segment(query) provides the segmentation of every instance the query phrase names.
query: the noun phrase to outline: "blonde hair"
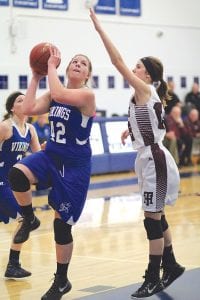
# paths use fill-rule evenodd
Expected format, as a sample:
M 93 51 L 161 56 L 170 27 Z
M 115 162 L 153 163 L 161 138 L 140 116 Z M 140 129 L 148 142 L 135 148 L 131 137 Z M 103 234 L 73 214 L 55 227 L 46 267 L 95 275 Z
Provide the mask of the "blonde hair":
M 92 65 L 91 60 L 88 58 L 89 57 L 83 54 L 75 54 L 77 55 L 73 56 L 68 65 L 66 69 L 66 73 L 67 73 L 70 65 L 74 59 L 78 56 L 82 56 L 86 58 L 89 64 L 89 77 L 86 79 L 85 84 L 86 85 L 87 85 L 88 81 L 91 76 L 92 72 Z

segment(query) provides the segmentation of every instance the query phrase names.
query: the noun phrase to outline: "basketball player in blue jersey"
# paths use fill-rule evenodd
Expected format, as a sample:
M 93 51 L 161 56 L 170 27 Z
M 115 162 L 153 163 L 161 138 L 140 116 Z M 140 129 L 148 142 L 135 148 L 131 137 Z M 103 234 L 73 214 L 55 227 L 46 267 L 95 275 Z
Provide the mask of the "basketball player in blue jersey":
M 17 202 L 9 185 L 8 176 L 9 169 L 26 154 L 30 147 L 32 152 L 40 150 L 40 146 L 34 126 L 26 122 L 27 117 L 22 112 L 22 107 L 25 95 L 18 91 L 9 95 L 6 101 L 6 107 L 7 113 L 4 117 L 4 119 L 0 124 L 0 222 L 9 223 L 10 220 L 18 217 L 22 212 Z M 20 251 L 22 247 L 22 243 L 15 243 L 15 235 L 10 250 L 9 260 L 5 274 L 5 278 L 10 278 L 17 279 L 26 277 L 31 275 L 31 273 L 22 268 L 19 262 Z M 23 218 L 19 218 L 19 222 L 22 222 Z M 30 229 L 35 230 L 35 226 Z
M 72 227 L 78 220 L 83 209 L 85 202 L 88 189 L 91 171 L 91 151 L 89 139 L 93 118 L 95 114 L 95 97 L 93 91 L 87 87 L 87 82 L 91 75 L 92 68 L 90 60 L 85 55 L 79 54 L 74 56 L 70 62 L 66 70 L 68 81 L 66 87 L 62 85 L 57 74 L 56 67 L 60 61 L 60 53 L 58 49 L 51 47 L 51 55 L 48 62 L 48 79 L 50 91 L 36 99 L 36 91 L 41 76 L 34 72 L 26 94 L 23 107 L 26 114 L 31 115 L 40 115 L 49 111 L 50 136 L 46 144 L 45 150 L 31 155 L 23 159 L 10 170 L 9 177 L 10 183 L 15 196 L 25 217 L 21 227 L 16 234 L 18 241 L 23 242 L 28 239 L 31 228 L 31 220 L 34 220 L 34 215 L 32 207 L 32 196 L 30 185 L 38 182 L 43 185 L 49 185 L 51 189 L 48 196 L 49 203 L 55 211 L 54 228 L 54 236 L 56 244 L 57 269 L 55 275 L 55 279 L 49 290 L 43 295 L 41 299 L 55 300 L 60 299 L 65 293 L 69 292 L 72 287 L 67 275 L 68 267 L 72 254 L 73 246 Z
M 135 164 L 135 170 L 138 176 L 138 181 L 142 198 L 142 204 L 144 211 L 144 225 L 149 243 L 149 263 L 144 277 L 145 279 L 141 287 L 131 295 L 131 299 L 148 297 L 160 291 L 168 286 L 184 272 L 185 268 L 179 265 L 176 261 L 172 247 L 172 240 L 170 230 L 164 212 L 164 208 L 165 204 L 173 204 L 178 196 L 179 184 L 180 182 L 179 173 L 175 162 L 171 155 L 162 143 L 165 133 L 165 129 L 163 120 L 164 114 L 164 104 L 169 98 L 166 83 L 163 78 L 163 66 L 159 59 L 152 57 L 146 57 L 142 58 L 138 61 L 134 70 L 130 70 L 125 64 L 121 55 L 102 28 L 93 10 L 91 8 L 90 15 L 95 28 L 103 42 L 112 62 L 117 69 L 133 88 L 135 92 L 129 106 L 128 130 L 121 135 L 123 144 L 129 134 L 132 140 L 133 148 L 137 150 L 137 156 Z M 162 260 L 163 274 L 160 281 L 160 270 Z M 154 86 L 154 82 L 158 86 L 157 90 Z

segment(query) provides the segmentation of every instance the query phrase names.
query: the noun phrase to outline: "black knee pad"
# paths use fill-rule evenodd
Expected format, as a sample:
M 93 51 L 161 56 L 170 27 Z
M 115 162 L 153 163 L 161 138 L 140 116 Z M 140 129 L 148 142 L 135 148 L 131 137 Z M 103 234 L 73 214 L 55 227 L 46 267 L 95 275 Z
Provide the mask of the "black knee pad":
M 15 167 L 12 167 L 9 172 L 8 175 L 8 177 L 11 189 L 16 192 L 25 192 L 29 190 L 30 190 L 30 184 L 29 180 L 23 172 L 19 169 Z
M 163 232 L 161 222 L 160 220 L 155 220 L 151 218 L 145 218 L 144 221 L 144 226 L 146 230 L 147 233 L 147 237 L 150 241 L 151 240 L 159 239 L 163 237 Z
M 60 245 L 65 245 L 70 243 L 73 242 L 73 239 L 71 231 L 72 226 L 66 223 L 60 219 L 59 218 L 55 218 L 57 219 L 54 219 L 54 238 L 56 243 Z
M 165 215 L 162 215 L 161 218 L 161 224 L 163 232 L 165 232 L 168 228 L 169 227 L 167 222 L 165 218 Z

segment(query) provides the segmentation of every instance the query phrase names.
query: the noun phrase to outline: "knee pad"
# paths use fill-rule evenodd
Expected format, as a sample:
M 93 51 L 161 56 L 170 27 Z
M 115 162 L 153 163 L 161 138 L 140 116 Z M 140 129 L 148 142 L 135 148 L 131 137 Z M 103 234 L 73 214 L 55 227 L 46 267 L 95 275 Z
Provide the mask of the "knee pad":
M 71 232 L 71 230 L 72 226 L 66 223 L 60 219 L 59 218 L 55 218 L 57 219 L 54 219 L 54 238 L 56 243 L 60 245 L 65 245 L 73 242 L 73 238 Z
M 145 218 L 144 221 L 144 226 L 146 230 L 147 234 L 147 238 L 150 240 L 152 240 L 159 239 L 163 237 L 163 232 L 160 220 L 156 220 L 149 218 Z
M 163 232 L 165 232 L 168 228 L 169 227 L 167 222 L 165 218 L 165 215 L 162 215 L 161 218 L 161 224 Z
M 8 177 L 11 189 L 16 192 L 25 192 L 29 190 L 30 190 L 30 184 L 29 180 L 23 172 L 19 169 L 15 167 L 12 167 L 9 172 L 8 175 Z

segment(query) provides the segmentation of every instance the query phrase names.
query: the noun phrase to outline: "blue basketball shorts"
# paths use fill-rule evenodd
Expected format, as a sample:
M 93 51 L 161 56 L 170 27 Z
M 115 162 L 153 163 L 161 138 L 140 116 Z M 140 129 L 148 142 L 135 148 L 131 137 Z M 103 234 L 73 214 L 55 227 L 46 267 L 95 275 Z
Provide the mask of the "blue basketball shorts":
M 27 166 L 38 180 L 39 184 L 50 187 L 48 198 L 48 203 L 53 209 L 59 213 L 63 221 L 71 225 L 75 224 L 79 218 L 83 209 L 86 199 L 89 185 L 91 170 L 91 161 L 89 160 L 84 164 L 78 165 L 77 163 L 75 166 L 69 163 L 61 161 L 63 158 L 57 157 L 55 161 L 55 154 L 53 158 L 47 151 L 39 151 L 28 156 L 24 158 L 19 163 Z
M 4 222 L 5 224 L 9 223 L 10 219 L 10 218 L 15 219 L 17 218 L 18 213 L 21 214 L 21 211 L 19 206 L 17 202 L 9 185 L 7 184 L 6 184 L 0 187 L 0 222 Z

